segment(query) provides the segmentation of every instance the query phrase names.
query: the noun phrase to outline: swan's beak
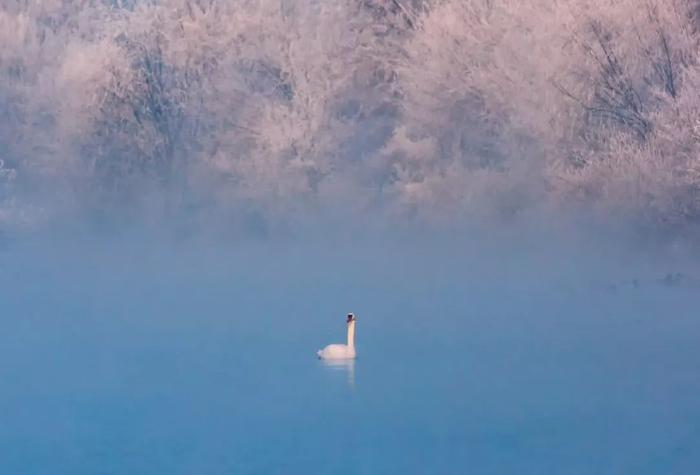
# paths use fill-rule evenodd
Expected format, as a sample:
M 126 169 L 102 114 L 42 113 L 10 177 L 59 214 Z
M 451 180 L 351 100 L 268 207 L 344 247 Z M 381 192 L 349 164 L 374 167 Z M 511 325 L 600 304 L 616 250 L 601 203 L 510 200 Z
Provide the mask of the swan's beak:
M 355 318 L 354 314 L 348 314 L 347 317 L 347 323 L 349 323 L 355 320 Z

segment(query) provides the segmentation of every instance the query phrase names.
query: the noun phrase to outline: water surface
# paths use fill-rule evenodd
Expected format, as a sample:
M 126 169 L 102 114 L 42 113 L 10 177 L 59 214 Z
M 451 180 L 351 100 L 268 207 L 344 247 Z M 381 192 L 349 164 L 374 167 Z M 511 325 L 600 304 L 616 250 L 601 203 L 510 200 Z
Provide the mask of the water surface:
M 415 248 L 359 250 L 271 247 L 188 248 L 149 246 L 42 246 L 5 249 L 0 258 L 0 464 L 3 473 L 140 474 L 427 474 L 695 474 L 700 467 L 700 323 L 697 312 L 697 291 L 691 287 L 664 287 L 643 275 L 640 287 L 605 285 L 610 272 L 581 274 L 575 264 L 537 267 L 514 258 L 509 266 L 489 256 L 450 258 Z M 358 360 L 348 365 L 327 365 L 313 357 L 318 347 L 344 340 L 344 314 L 357 312 Z

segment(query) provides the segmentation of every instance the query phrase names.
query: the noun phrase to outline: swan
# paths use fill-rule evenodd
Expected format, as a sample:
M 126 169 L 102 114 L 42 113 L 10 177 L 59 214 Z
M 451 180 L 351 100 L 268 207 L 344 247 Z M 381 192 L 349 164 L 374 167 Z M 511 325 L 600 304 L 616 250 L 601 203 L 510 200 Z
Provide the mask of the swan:
M 356 353 L 354 344 L 355 326 L 356 319 L 354 313 L 349 313 L 347 316 L 347 344 L 330 344 L 321 350 L 317 351 L 317 355 L 320 359 L 329 360 L 352 359 L 356 358 Z

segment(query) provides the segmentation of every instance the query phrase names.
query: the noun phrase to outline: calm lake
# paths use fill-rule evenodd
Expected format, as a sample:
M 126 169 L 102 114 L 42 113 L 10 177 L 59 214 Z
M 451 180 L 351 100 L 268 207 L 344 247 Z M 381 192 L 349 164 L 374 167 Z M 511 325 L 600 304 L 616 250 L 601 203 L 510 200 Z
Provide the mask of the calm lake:
M 689 280 L 664 286 L 664 270 L 622 259 L 606 268 L 606 257 L 560 256 L 544 261 L 527 254 L 469 251 L 458 254 L 440 247 L 379 245 L 366 247 L 295 245 L 177 246 L 37 242 L 5 246 L 0 255 L 0 472 L 10 474 L 548 474 L 695 474 L 700 472 L 700 293 Z M 315 358 L 316 349 L 345 339 L 345 313 L 357 313 L 357 361 L 329 366 Z

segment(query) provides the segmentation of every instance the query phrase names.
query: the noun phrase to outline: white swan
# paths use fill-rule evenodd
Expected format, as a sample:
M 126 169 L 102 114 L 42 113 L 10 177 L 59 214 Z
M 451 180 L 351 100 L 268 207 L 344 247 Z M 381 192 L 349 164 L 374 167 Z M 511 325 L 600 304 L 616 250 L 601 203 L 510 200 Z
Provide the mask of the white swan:
M 354 344 L 355 326 L 356 319 L 354 314 L 351 313 L 347 315 L 347 344 L 332 344 L 317 352 L 317 356 L 321 359 L 331 360 L 332 359 L 336 360 L 343 359 L 353 359 L 356 357 L 356 353 Z

